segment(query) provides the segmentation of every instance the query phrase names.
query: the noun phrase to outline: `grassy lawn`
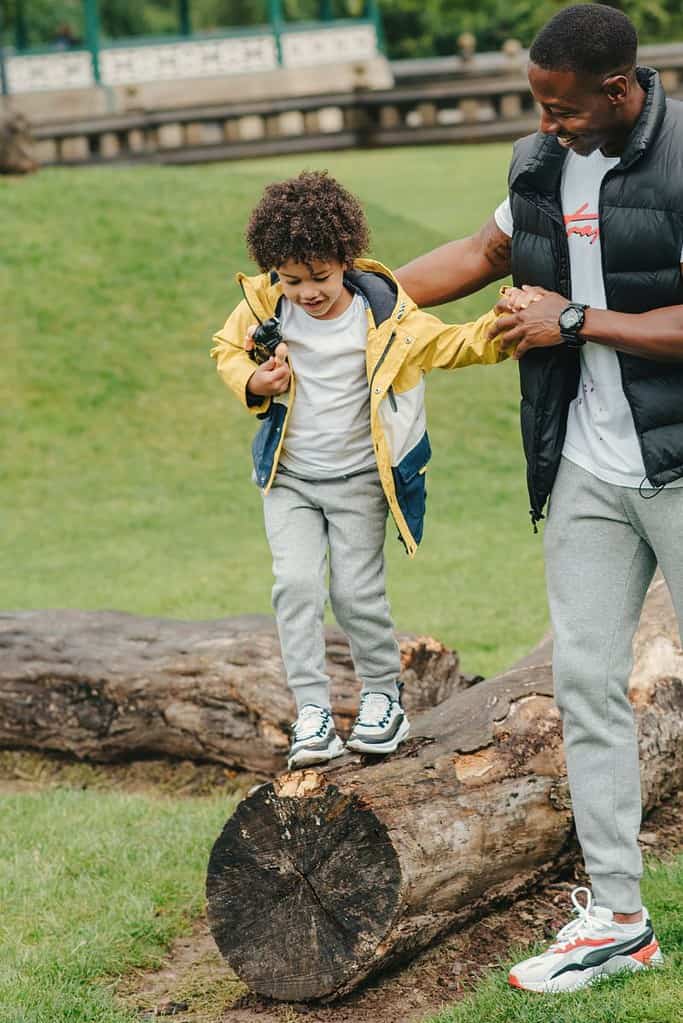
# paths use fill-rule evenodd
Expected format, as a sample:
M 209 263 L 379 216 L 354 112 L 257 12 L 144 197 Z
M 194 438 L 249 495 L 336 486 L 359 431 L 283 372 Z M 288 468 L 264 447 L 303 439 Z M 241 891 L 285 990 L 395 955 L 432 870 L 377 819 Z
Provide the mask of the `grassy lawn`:
M 247 212 L 266 181 L 298 171 L 301 157 L 183 169 L 151 168 L 46 171 L 30 179 L 0 181 L 4 242 L 0 256 L 0 307 L 3 311 L 3 372 L 0 378 L 0 468 L 3 492 L 0 608 L 99 607 L 191 618 L 270 610 L 270 561 L 261 521 L 260 497 L 250 480 L 249 445 L 254 426 L 217 377 L 208 356 L 209 340 L 239 296 L 231 275 L 246 264 L 242 235 Z M 433 634 L 460 650 L 466 671 L 489 673 L 510 663 L 534 643 L 546 626 L 541 543 L 529 528 L 517 415 L 518 387 L 514 365 L 433 375 L 429 383 L 430 429 L 435 455 L 429 477 L 429 508 L 425 540 L 415 563 L 406 558 L 390 526 L 387 544 L 390 594 L 398 628 Z M 481 224 L 504 193 L 507 145 L 309 156 L 307 166 L 329 167 L 367 203 L 376 255 L 392 266 Z M 452 319 L 472 318 L 491 304 L 496 287 L 443 311 Z
M 186 929 L 203 905 L 203 881 L 210 847 L 235 803 L 219 799 L 163 800 L 140 796 L 63 789 L 44 793 L 3 798 L 0 837 L 0 1002 L 2 1023 L 119 1023 L 136 1018 L 116 1006 L 108 979 L 139 965 L 156 963 L 172 937 Z

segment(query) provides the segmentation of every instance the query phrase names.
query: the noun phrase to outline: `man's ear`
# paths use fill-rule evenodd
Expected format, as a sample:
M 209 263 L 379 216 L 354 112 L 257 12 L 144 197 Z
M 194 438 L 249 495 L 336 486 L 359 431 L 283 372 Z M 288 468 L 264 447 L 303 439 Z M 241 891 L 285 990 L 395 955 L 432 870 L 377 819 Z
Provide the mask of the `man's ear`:
M 630 84 L 628 76 L 624 74 L 616 74 L 606 78 L 602 81 L 601 88 L 603 92 L 614 106 L 622 105 L 625 101 L 629 93 Z

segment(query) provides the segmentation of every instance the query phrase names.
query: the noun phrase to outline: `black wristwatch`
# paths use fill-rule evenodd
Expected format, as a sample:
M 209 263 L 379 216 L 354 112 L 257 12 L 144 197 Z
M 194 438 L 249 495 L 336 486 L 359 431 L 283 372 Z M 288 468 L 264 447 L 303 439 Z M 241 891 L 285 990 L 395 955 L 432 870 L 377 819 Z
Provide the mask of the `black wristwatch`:
M 561 339 L 571 348 L 577 348 L 585 345 L 585 339 L 578 335 L 583 326 L 585 319 L 585 310 L 590 307 L 585 304 L 571 302 L 565 307 L 560 314 L 558 320 L 560 328 Z

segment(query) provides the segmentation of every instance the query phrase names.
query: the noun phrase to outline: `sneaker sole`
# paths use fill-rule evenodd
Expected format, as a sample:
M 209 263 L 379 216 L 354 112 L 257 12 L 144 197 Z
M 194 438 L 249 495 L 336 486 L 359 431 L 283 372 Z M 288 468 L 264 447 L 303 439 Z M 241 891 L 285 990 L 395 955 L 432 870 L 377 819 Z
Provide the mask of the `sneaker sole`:
M 336 736 L 330 746 L 325 750 L 310 750 L 303 748 L 294 755 L 288 759 L 288 770 L 292 770 L 296 768 L 326 763 L 339 756 L 344 752 L 344 743 Z
M 603 978 L 625 971 L 636 972 L 646 969 L 658 967 L 664 965 L 664 958 L 658 946 L 647 958 L 639 959 L 634 956 L 616 956 L 600 966 L 582 971 L 571 971 L 549 981 L 522 983 L 512 972 L 507 979 L 511 987 L 535 993 L 556 994 L 578 990 L 598 982 Z M 648 952 L 646 948 L 641 952 Z
M 394 752 L 400 743 L 404 741 L 408 738 L 410 731 L 410 724 L 405 718 L 397 733 L 392 739 L 382 743 L 374 743 L 365 741 L 361 739 L 354 739 L 347 741 L 346 748 L 355 752 L 375 754 L 384 754 Z

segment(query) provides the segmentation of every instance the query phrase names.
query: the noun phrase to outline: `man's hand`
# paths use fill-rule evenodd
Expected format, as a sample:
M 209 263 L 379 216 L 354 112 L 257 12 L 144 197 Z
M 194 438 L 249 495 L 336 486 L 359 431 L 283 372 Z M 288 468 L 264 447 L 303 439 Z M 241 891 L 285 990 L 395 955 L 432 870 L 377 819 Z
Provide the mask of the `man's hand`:
M 567 298 L 539 287 L 523 286 L 523 288 L 509 288 L 495 307 L 499 316 L 488 332 L 491 339 L 504 332 L 505 336 L 501 343 L 504 348 L 515 347 L 512 358 L 518 360 L 531 348 L 555 346 L 563 343 L 558 322 L 560 314 L 567 304 Z

